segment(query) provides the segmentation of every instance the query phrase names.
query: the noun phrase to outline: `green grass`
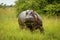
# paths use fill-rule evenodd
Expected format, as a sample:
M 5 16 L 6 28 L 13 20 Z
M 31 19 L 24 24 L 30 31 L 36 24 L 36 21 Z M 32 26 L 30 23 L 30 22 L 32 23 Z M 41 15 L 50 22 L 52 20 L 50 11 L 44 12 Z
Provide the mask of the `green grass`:
M 42 16 L 43 22 L 43 26 L 45 30 L 45 34 L 40 33 L 39 30 L 34 31 L 36 32 L 31 32 L 28 30 L 21 30 L 18 24 L 18 19 L 17 21 L 18 18 L 16 16 L 16 12 L 15 8 L 6 8 L 4 9 L 0 8 L 0 40 L 60 40 L 60 18 L 55 17 L 49 18 L 45 16 Z

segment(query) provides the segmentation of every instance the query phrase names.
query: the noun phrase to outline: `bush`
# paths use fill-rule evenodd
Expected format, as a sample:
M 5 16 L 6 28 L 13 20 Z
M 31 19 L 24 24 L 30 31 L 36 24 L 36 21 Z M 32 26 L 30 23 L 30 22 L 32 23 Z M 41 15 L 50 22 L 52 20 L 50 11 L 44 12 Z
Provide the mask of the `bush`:
M 16 5 L 15 6 L 17 10 L 15 10 L 19 13 L 18 14 L 23 11 L 28 10 L 34 10 L 38 12 L 40 14 L 42 14 L 52 16 L 60 16 L 60 3 L 56 0 L 52 0 L 54 1 L 50 0 L 50 2 L 47 0 L 18 0 L 17 2 L 16 0 Z
M 48 5 L 43 9 L 44 13 L 48 15 L 52 15 L 53 17 L 53 15 L 60 16 L 59 12 L 60 14 L 60 4 L 53 5 L 51 4 L 49 5 Z
M 16 3 L 16 7 L 18 12 L 19 12 L 29 9 L 36 10 L 34 11 L 41 10 L 45 5 L 45 1 L 40 0 L 42 1 L 36 0 L 18 0 Z

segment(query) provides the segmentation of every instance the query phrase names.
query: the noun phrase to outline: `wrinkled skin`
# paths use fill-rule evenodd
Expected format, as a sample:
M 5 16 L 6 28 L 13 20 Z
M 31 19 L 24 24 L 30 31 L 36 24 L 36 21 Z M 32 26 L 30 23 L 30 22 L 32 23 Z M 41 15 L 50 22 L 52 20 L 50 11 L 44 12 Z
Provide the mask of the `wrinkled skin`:
M 44 32 L 42 21 L 41 17 L 38 15 L 39 14 L 32 10 L 26 10 L 28 11 L 24 11 L 20 13 L 18 17 L 18 21 L 19 25 L 21 25 L 22 30 L 24 28 L 28 28 L 32 31 L 36 29 L 39 29 L 41 31 L 39 32 Z

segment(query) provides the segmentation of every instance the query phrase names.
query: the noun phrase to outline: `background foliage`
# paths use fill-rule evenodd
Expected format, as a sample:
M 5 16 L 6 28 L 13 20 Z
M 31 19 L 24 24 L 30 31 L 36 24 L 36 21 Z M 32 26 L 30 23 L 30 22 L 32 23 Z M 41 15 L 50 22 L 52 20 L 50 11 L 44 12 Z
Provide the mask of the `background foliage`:
M 54 15 L 59 16 L 60 16 L 60 0 L 20 0 L 16 1 L 16 6 L 18 13 L 19 13 L 25 10 L 31 9 L 36 11 L 40 14 L 43 14 L 51 16 L 56 16 Z

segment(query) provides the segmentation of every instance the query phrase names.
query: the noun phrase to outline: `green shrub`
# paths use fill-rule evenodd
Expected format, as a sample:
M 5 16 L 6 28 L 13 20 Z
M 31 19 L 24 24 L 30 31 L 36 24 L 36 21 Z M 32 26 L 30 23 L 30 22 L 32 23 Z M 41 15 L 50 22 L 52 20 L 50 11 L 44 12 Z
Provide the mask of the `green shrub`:
M 16 0 L 16 5 L 15 5 L 17 13 L 19 14 L 21 12 L 27 10 L 35 10 L 36 11 L 40 14 L 42 14 L 50 16 L 60 16 L 60 3 L 56 0 L 52 0 L 54 1 L 50 0 L 51 1 L 46 0 L 18 0 L 17 2 Z M 50 3 L 49 4 L 49 2 L 50 2 Z
M 44 13 L 48 15 L 52 15 L 53 17 L 53 15 L 60 16 L 60 4 L 53 5 L 51 4 L 49 5 L 48 5 L 43 9 Z

